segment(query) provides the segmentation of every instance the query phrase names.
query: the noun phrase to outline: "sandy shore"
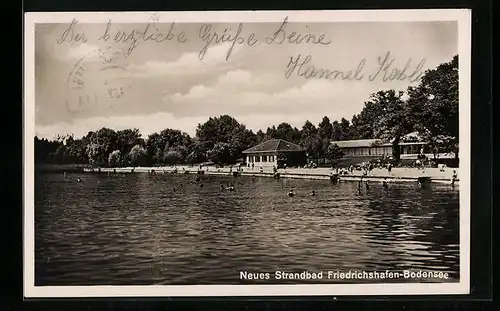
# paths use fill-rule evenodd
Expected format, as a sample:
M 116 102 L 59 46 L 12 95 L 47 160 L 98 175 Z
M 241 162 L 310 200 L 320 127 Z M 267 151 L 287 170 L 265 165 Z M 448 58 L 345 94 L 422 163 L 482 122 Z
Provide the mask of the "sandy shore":
M 453 175 L 453 170 L 459 170 L 456 168 L 446 168 L 443 172 L 436 168 L 427 168 L 423 170 L 414 168 L 392 168 L 391 173 L 384 169 L 375 168 L 364 178 L 370 180 L 378 180 L 386 178 L 391 180 L 408 181 L 414 181 L 420 177 L 429 177 L 433 182 L 450 183 Z M 161 166 L 159 167 L 144 167 L 100 168 L 100 173 L 129 173 L 133 172 L 150 173 L 153 171 L 157 174 L 175 173 L 176 168 L 178 174 L 197 174 L 200 167 L 180 166 Z M 312 169 L 298 168 L 278 169 L 281 178 L 329 179 L 331 172 L 336 173 L 336 171 L 329 168 L 320 168 Z M 239 173 L 243 176 L 252 176 L 273 177 L 273 169 L 269 166 L 261 171 L 257 168 L 244 168 Z M 201 168 L 205 175 L 230 175 L 237 170 L 235 168 L 231 171 L 229 167 L 221 168 L 216 168 L 212 166 Z M 340 175 L 340 180 L 358 180 L 363 175 L 363 171 L 353 171 L 353 174 L 344 175 Z M 85 172 L 99 172 L 99 169 L 84 169 Z

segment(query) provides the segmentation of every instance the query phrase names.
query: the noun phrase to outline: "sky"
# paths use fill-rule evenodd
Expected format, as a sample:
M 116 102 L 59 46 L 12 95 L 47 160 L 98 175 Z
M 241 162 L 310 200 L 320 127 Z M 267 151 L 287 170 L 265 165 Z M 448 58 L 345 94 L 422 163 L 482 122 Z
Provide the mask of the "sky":
M 160 42 L 138 38 L 148 24 L 80 24 L 37 24 L 35 30 L 35 130 L 37 136 L 52 139 L 58 134 L 71 134 L 80 137 L 103 127 L 116 129 L 139 128 L 143 137 L 166 128 L 178 129 L 194 136 L 197 125 L 213 117 L 228 114 L 255 131 L 285 122 L 300 129 L 307 119 L 317 125 L 325 115 L 332 120 L 349 119 L 360 112 L 372 93 L 388 89 L 405 90 L 419 80 L 401 77 L 393 80 L 383 80 L 384 71 L 376 74 L 382 65 L 390 63 L 386 72 L 407 66 L 406 75 L 415 71 L 414 79 L 421 73 L 453 58 L 458 53 L 457 22 L 371 22 L 287 23 L 273 23 L 242 23 L 239 35 L 241 39 L 231 48 L 232 42 L 208 42 L 215 35 L 221 36 L 225 32 L 234 36 L 238 30 L 239 24 L 165 23 L 149 23 L 148 34 L 171 32 L 171 39 Z M 277 44 L 283 33 L 289 35 L 294 32 L 303 36 L 314 35 L 316 39 L 323 33 L 323 43 L 313 44 L 305 39 L 299 44 L 287 41 Z M 341 71 L 346 78 L 352 72 L 350 79 L 326 75 L 324 70 Z M 273 43 L 266 41 L 281 29 Z M 308 62 L 299 69 L 299 65 L 307 56 Z M 202 59 L 200 55 L 207 43 L 208 47 Z M 131 34 L 138 40 L 134 46 Z

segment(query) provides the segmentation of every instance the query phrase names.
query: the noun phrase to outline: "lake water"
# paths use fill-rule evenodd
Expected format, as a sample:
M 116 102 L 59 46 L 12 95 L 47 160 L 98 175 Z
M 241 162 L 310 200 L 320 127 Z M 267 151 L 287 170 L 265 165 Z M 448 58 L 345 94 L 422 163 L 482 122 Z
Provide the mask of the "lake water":
M 373 181 L 369 190 L 358 191 L 356 182 L 343 182 L 335 184 L 319 180 L 257 178 L 254 182 L 250 177 L 201 176 L 205 187 L 190 183 L 195 176 L 179 174 L 154 175 L 135 173 L 110 176 L 106 174 L 69 174 L 65 180 L 61 174 L 44 174 L 36 176 L 35 215 L 35 285 L 120 285 L 171 284 L 254 284 L 258 281 L 240 280 L 240 271 L 256 272 L 347 271 L 351 270 L 382 271 L 419 270 L 448 272 L 451 278 L 446 281 L 458 281 L 459 263 L 459 193 L 449 185 L 432 184 L 429 189 L 420 189 L 412 182 L 391 183 L 387 192 Z M 219 185 L 234 182 L 236 192 L 220 191 Z M 286 195 L 292 186 L 297 195 L 291 198 Z M 314 282 L 348 282 L 324 279 Z M 311 189 L 318 193 L 314 198 L 308 195 Z M 273 280 L 277 284 L 298 281 Z M 81 183 L 74 181 L 79 177 L 83 179 Z

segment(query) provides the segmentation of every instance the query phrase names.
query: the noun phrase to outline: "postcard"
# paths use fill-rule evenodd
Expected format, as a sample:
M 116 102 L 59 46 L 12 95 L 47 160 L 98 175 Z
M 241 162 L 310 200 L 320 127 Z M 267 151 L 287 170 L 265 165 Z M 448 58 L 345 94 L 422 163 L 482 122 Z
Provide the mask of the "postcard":
M 414 295 L 469 294 L 470 209 L 470 110 L 471 10 L 440 9 L 428 10 L 132 12 L 41 12 L 25 14 L 24 183 L 24 297 L 127 297 Z

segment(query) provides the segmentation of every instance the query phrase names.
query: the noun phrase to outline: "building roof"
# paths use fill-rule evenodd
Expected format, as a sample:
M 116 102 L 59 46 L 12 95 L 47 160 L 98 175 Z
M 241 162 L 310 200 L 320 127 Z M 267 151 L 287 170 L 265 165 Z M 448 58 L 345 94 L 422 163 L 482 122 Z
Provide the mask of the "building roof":
M 332 141 L 331 144 L 337 144 L 341 148 L 357 148 L 379 146 L 392 146 L 392 140 L 389 142 L 385 142 L 380 139 L 362 139 L 360 140 L 354 140 L 336 141 Z M 409 145 L 420 144 L 425 143 L 418 134 L 418 132 L 413 132 L 401 137 L 399 145 Z
M 286 152 L 305 151 L 305 149 L 298 145 L 281 139 L 272 139 L 261 143 L 248 149 L 243 151 L 243 153 L 255 153 L 276 152 Z
M 360 140 L 354 140 L 336 141 L 332 141 L 331 143 L 336 145 L 341 148 L 351 148 L 368 147 L 372 147 L 372 146 L 377 144 L 381 146 L 384 145 L 383 141 L 378 139 L 364 139 Z

